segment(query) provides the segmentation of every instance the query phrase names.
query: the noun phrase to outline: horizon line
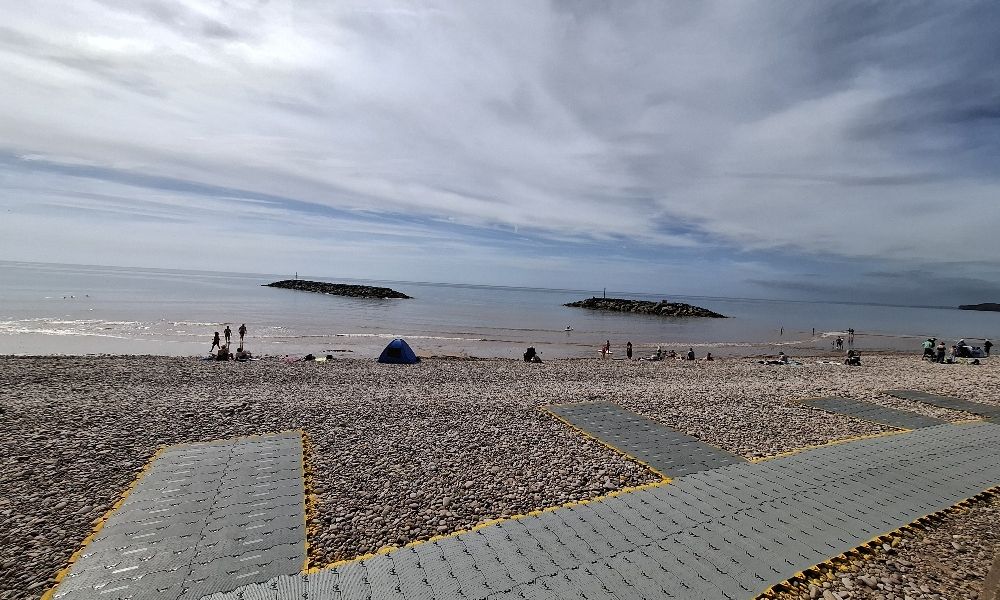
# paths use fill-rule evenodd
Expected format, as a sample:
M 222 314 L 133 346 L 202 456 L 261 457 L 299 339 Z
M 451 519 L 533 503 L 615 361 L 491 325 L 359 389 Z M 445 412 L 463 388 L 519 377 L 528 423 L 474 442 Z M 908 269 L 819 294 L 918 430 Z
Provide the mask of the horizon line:
M 672 298 L 762 302 L 779 302 L 813 304 L 832 304 L 841 305 L 960 310 L 957 306 L 935 305 L 918 305 L 840 300 L 804 300 L 733 296 L 713 296 L 690 294 L 670 294 L 662 292 L 648 292 L 617 290 L 610 290 L 614 293 L 629 296 L 639 296 L 660 297 L 665 300 Z M 597 297 L 598 290 L 566 288 L 552 288 L 525 286 L 485 284 L 454 282 L 419 281 L 405 280 L 357 278 L 307 274 L 306 277 L 376 283 L 383 283 L 417 285 L 427 285 L 462 288 L 554 292 L 564 292 L 593 294 Z M 0 259 L 0 264 L 21 265 L 39 265 L 162 272 L 271 277 L 282 277 L 281 273 L 272 273 L 229 271 L 220 271 L 205 269 L 184 269 L 157 267 L 147 267 L 35 261 L 21 261 Z M 295 277 L 303 278 L 298 273 L 294 272 Z

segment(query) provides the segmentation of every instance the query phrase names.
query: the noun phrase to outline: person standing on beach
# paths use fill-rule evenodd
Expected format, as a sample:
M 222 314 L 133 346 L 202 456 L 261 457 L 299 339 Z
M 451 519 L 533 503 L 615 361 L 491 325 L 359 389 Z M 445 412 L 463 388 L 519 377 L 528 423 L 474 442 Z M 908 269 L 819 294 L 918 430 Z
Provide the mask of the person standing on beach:
M 988 339 L 985 339 L 983 346 L 984 352 L 987 357 L 990 356 L 990 352 L 992 347 L 993 347 L 993 343 Z
M 693 348 L 689 348 L 689 350 L 687 354 L 687 360 L 692 361 L 696 360 L 695 359 L 695 354 L 693 350 Z
M 934 354 L 934 349 L 933 351 L 934 344 L 932 340 L 929 338 L 922 343 L 923 352 L 923 357 L 928 359 L 933 360 Z
M 247 329 L 245 323 L 241 325 L 238 331 L 240 339 L 240 346 L 242 349 L 243 345 L 244 339 Z
M 604 346 L 602 346 L 601 350 L 602 358 L 606 358 L 609 353 L 610 355 L 610 340 L 606 340 L 606 342 Z
M 944 363 L 945 359 L 946 350 L 946 346 L 943 340 L 937 344 L 936 349 L 936 363 Z
M 221 348 L 220 335 L 218 331 L 217 330 L 214 334 L 213 342 L 210 351 L 211 352 L 217 347 Z
M 632 359 L 633 350 L 632 345 L 630 341 L 628 341 L 626 345 L 626 356 L 628 360 Z

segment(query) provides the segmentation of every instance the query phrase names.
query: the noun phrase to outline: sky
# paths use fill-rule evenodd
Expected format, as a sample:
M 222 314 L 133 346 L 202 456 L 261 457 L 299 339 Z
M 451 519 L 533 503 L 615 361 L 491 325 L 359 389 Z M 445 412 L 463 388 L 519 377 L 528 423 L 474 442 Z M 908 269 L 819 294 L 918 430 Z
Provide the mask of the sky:
M 1000 43 L 1000 7 L 997 3 L 546 1 L 477 2 L 92 0 L 0 2 L 0 260 L 303 274 L 334 277 L 663 292 L 676 294 L 946 305 L 1000 300 Z

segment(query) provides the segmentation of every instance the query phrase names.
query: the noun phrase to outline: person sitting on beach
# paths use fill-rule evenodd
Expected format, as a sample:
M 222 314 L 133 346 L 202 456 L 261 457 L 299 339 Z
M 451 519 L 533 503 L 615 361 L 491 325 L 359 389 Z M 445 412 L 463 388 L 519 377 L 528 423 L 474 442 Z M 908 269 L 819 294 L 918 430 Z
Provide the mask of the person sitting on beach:
M 235 360 L 240 362 L 249 361 L 252 357 L 250 352 L 244 350 L 244 349 L 241 345 L 237 351 L 235 355 Z
M 689 350 L 687 354 L 687 360 L 692 361 L 696 359 L 695 354 L 693 350 L 693 348 L 689 348 Z
M 958 357 L 971 357 L 971 348 L 963 338 L 957 344 Z
M 671 349 L 666 355 L 667 358 L 675 359 L 679 357 L 676 351 Z
M 228 345 L 222 345 L 219 349 L 215 358 L 219 361 L 226 361 L 230 360 L 230 354 L 229 350 Z
M 787 355 L 783 352 L 779 351 L 778 355 L 774 358 L 766 357 L 765 360 L 758 361 L 759 364 L 772 365 L 785 365 L 789 364 L 789 360 Z
M 309 353 L 301 360 L 306 361 L 314 361 L 317 359 L 316 358 L 313 354 Z
M 524 362 L 540 363 L 542 362 L 536 351 L 534 347 L 528 347 L 526 351 L 523 355 Z
M 703 359 L 706 361 L 714 361 L 714 359 L 711 352 L 708 352 L 705 358 Z
M 848 351 L 847 357 L 844 362 L 845 365 L 854 366 L 861 366 L 860 354 L 856 351 L 852 349 Z

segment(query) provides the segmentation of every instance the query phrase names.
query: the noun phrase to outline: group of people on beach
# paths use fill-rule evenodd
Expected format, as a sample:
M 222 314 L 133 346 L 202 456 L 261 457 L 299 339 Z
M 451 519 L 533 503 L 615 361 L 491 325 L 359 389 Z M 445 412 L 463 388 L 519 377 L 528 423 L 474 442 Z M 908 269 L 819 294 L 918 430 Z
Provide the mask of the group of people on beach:
M 641 357 L 637 360 L 654 361 L 660 361 L 666 359 L 673 359 L 695 361 L 696 357 L 694 350 L 689 347 L 688 352 L 682 355 L 673 350 L 664 352 L 661 346 L 657 346 L 656 352 L 648 357 Z M 608 358 L 612 353 L 610 340 L 606 340 L 605 344 L 600 348 L 601 358 Z M 626 360 L 632 360 L 633 356 L 633 346 L 630 340 L 625 344 Z M 714 361 L 713 355 L 709 351 L 703 359 L 707 361 Z
M 215 360 L 224 361 L 232 360 L 241 361 L 246 361 L 252 358 L 252 354 L 244 349 L 244 341 L 247 331 L 245 323 L 238 328 L 239 342 L 239 346 L 235 353 L 230 351 L 232 331 L 227 323 L 223 333 L 226 342 L 223 344 L 220 338 L 220 333 L 216 331 L 213 338 L 210 354 L 218 347 L 218 351 L 212 355 Z
M 949 355 L 948 348 L 943 340 L 939 341 L 932 337 L 927 339 L 922 343 L 923 353 L 923 358 L 932 362 L 952 364 L 960 358 L 971 358 L 978 365 L 978 359 L 989 357 L 993 344 L 989 339 L 985 339 L 982 346 L 972 346 L 963 339 L 951 346 Z
M 845 341 L 842 335 L 838 335 L 833 344 L 835 350 L 839 351 L 843 350 Z M 855 331 L 852 327 L 847 330 L 847 343 L 849 346 L 853 346 L 855 338 Z M 815 329 L 812 330 L 815 332 Z

